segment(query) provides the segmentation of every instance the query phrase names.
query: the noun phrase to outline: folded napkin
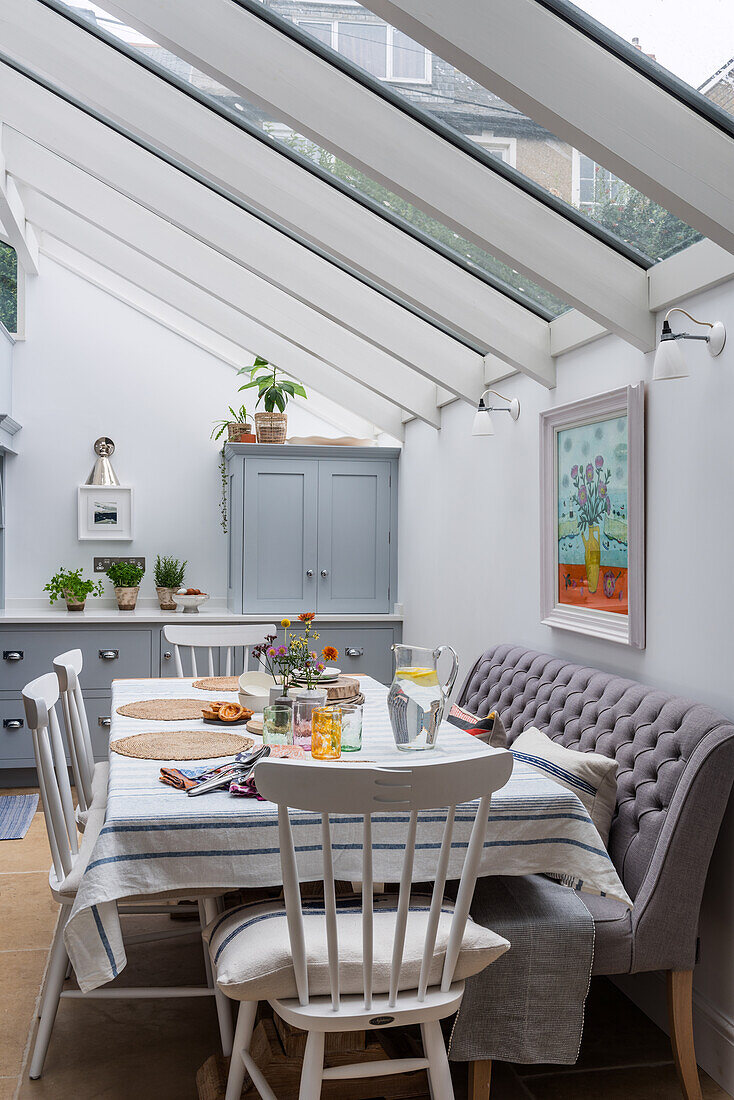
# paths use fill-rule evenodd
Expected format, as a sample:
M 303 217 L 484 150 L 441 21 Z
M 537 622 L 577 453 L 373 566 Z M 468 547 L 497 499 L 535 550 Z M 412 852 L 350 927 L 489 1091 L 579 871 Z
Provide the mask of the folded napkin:
M 306 753 L 301 746 L 291 745 L 285 745 L 281 746 L 271 746 L 270 757 L 281 757 L 297 759 L 301 759 L 306 757 Z M 254 797 L 262 801 L 264 800 L 257 791 L 254 779 L 246 783 L 231 782 L 229 789 L 231 794 L 241 797 Z
M 189 769 L 161 768 L 160 773 L 160 781 L 179 790 L 186 791 L 199 785 L 209 772 L 208 768 Z

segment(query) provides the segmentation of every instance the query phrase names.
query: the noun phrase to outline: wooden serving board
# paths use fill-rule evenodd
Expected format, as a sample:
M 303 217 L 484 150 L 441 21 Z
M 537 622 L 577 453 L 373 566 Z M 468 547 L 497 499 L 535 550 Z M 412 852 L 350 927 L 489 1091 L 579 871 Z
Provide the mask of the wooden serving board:
M 359 694 L 360 688 L 359 680 L 353 677 L 344 676 L 340 676 L 335 682 L 323 685 L 327 690 L 327 700 L 332 701 L 343 699 L 350 699 Z

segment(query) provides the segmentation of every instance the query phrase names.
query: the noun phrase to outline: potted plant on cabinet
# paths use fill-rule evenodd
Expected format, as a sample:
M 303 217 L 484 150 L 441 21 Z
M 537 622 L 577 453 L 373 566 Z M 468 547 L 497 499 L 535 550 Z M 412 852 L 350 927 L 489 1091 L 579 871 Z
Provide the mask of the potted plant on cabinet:
M 162 557 L 158 554 L 154 571 L 156 590 L 161 610 L 176 611 L 176 605 L 172 598 L 173 594 L 181 588 L 183 583 L 187 561 L 181 562 L 171 557 Z
M 145 571 L 139 566 L 130 562 L 118 562 L 112 564 L 107 571 L 107 575 L 114 587 L 119 611 L 135 610 L 140 583 Z
M 279 368 L 258 355 L 252 368 L 242 368 L 237 374 L 250 374 L 250 381 L 241 387 L 240 391 L 256 387 L 258 391 L 257 408 L 262 402 L 265 411 L 255 413 L 255 424 L 258 443 L 285 443 L 287 434 L 287 417 L 285 410 L 291 397 L 298 396 L 307 397 L 305 389 L 298 383 L 278 376 L 282 373 Z
M 244 404 L 237 410 L 229 406 L 228 410 L 230 417 L 215 421 L 209 438 L 219 441 L 226 431 L 229 442 L 235 442 L 254 443 L 257 439 L 252 430 L 252 425 L 249 421 L 249 414 Z
M 69 570 L 60 567 L 59 571 L 55 574 L 45 586 L 43 590 L 49 592 L 49 599 L 51 604 L 61 597 L 65 600 L 68 611 L 83 611 L 87 596 L 92 595 L 101 596 L 104 591 L 102 581 L 96 582 L 82 577 L 83 569 Z

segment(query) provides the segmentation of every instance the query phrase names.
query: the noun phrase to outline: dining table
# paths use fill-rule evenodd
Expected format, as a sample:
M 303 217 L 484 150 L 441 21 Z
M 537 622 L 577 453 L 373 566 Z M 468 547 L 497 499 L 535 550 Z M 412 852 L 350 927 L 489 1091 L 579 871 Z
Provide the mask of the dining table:
M 188 761 L 139 759 L 110 749 L 106 818 L 96 837 L 85 838 L 86 864 L 63 936 L 81 990 L 86 992 L 114 979 L 127 964 L 117 904 L 125 899 L 210 896 L 246 887 L 274 887 L 282 884 L 275 804 L 252 797 L 240 797 L 224 789 L 193 797 L 160 781 L 161 767 L 210 767 L 224 762 L 220 759 Z M 509 782 L 493 794 L 479 875 L 549 874 L 569 877 L 579 889 L 631 903 L 589 815 L 576 795 L 528 764 L 516 759 Z M 387 704 L 388 688 L 368 676 L 359 677 L 364 700 L 362 750 L 341 755 L 340 767 L 368 766 L 413 767 L 496 751 L 444 719 L 433 750 L 401 752 L 395 745 Z M 236 693 L 195 689 L 192 678 L 115 680 L 112 685 L 111 746 L 120 738 L 154 730 L 209 730 L 202 719 L 172 722 L 133 718 L 118 713 L 123 704 L 145 700 L 182 698 L 238 700 Z M 374 881 L 399 882 L 408 814 L 388 812 L 373 815 Z M 331 815 L 335 876 L 356 883 L 361 879 L 361 816 L 340 813 Z M 291 818 L 301 882 L 321 878 L 320 815 L 294 809 Z M 447 809 L 420 812 L 413 881 L 426 882 L 432 877 L 443 836 Z M 459 879 L 476 806 L 457 807 L 448 877 Z

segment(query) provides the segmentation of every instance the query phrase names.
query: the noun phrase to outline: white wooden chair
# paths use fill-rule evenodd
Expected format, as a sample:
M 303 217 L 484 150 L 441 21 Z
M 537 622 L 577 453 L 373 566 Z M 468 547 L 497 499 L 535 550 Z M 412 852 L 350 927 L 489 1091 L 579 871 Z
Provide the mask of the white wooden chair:
M 67 743 L 78 800 L 76 818 L 80 829 L 84 830 L 91 809 L 102 809 L 106 806 L 109 764 L 105 761 L 95 763 L 86 710 L 79 678 L 83 667 L 82 650 L 76 649 L 61 654 L 54 659 L 53 666 L 58 682 Z
M 427 1069 L 434 1100 L 452 1100 L 454 1094 L 439 1020 L 459 1009 L 466 977 L 481 970 L 510 947 L 505 940 L 468 919 L 486 832 L 491 793 L 505 784 L 512 771 L 512 755 L 504 750 L 494 750 L 468 760 L 419 764 L 413 767 L 366 768 L 301 761 L 271 760 L 258 763 L 255 776 L 259 793 L 278 805 L 279 840 L 285 902 L 241 907 L 216 919 L 205 931 L 215 978 L 221 990 L 241 1001 L 225 1100 L 239 1100 L 246 1069 L 263 1100 L 277 1100 L 249 1051 L 259 999 L 266 999 L 281 1018 L 308 1033 L 298 1100 L 318 1100 L 323 1081 L 365 1077 Z M 325 1033 L 396 1027 L 420 1023 L 425 1056 L 323 1068 Z M 350 908 L 336 906 L 329 812 L 362 816 L 362 900 Z M 407 815 L 404 856 L 398 898 L 373 899 L 373 815 L 387 812 Z M 324 900 L 315 911 L 309 902 L 302 907 L 289 807 L 320 813 Z M 442 843 L 436 860 L 432 896 L 422 904 L 411 892 L 419 812 L 448 806 Z M 478 799 L 478 805 L 461 808 L 474 816 L 455 905 L 445 901 L 444 896 L 457 805 Z
M 275 635 L 278 631 L 274 624 L 207 625 L 177 625 L 164 626 L 163 635 L 166 641 L 173 644 L 176 676 L 180 678 L 184 676 L 180 647 L 188 647 L 190 651 L 191 666 L 193 678 L 199 676 L 196 658 L 196 647 L 206 647 L 208 651 L 208 676 L 214 676 L 214 650 L 217 649 L 226 651 L 226 671 L 219 674 L 229 676 L 235 675 L 233 669 L 234 649 L 243 647 L 245 651 L 243 669 L 247 669 L 251 648 L 261 643 L 267 635 Z
M 81 997 L 88 999 L 215 996 L 224 1053 L 230 1053 L 232 1040 L 232 1018 L 229 1004 L 213 983 L 207 951 L 205 955 L 208 984 L 204 986 L 142 987 L 103 987 L 84 994 L 77 990 L 62 990 L 69 962 L 63 939 L 63 935 L 79 885 L 104 821 L 105 807 L 90 806 L 83 838 L 79 843 L 64 745 L 55 707 L 59 699 L 59 683 L 55 673 L 47 673 L 27 684 L 22 693 L 27 724 L 31 731 L 45 821 L 53 863 L 48 875 L 52 896 L 62 907 L 51 951 L 41 1003 L 39 1026 L 30 1066 L 30 1077 L 37 1080 L 41 1075 L 60 998 Z M 125 944 L 182 937 L 199 931 L 195 925 L 193 929 L 146 933 L 125 937 Z M 169 906 L 132 904 L 119 909 L 121 914 L 163 912 L 171 911 Z M 206 909 L 200 900 L 198 905 L 201 927 L 214 916 L 213 900 L 209 899 L 210 907 Z

